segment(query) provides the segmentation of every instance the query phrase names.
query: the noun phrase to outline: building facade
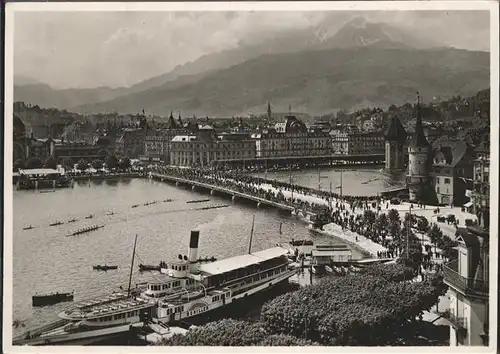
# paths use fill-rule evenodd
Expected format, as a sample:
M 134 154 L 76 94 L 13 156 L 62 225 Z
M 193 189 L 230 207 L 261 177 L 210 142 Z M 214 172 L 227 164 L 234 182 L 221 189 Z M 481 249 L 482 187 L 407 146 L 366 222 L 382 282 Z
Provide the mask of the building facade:
M 315 156 L 330 155 L 332 151 L 330 137 L 328 133 L 321 131 L 309 131 L 303 122 L 299 120 L 294 116 L 288 116 L 286 122 L 277 123 L 274 128 L 266 130 L 260 133 L 256 133 L 251 136 L 255 141 L 257 158 L 296 156 Z
M 146 129 L 141 127 L 129 127 L 122 130 L 122 133 L 119 137 L 116 142 L 116 151 L 118 155 L 131 158 L 138 158 L 139 156 L 144 154 L 144 146 L 146 134 Z
M 371 132 L 367 133 L 348 133 L 348 154 L 351 155 L 379 154 L 384 154 L 385 150 L 385 142 L 383 134 L 379 132 Z
M 400 171 L 404 170 L 405 166 L 405 157 L 404 148 L 406 144 L 406 140 L 407 134 L 398 117 L 393 116 L 384 136 L 385 140 L 385 167 L 386 171 L 391 172 Z
M 104 160 L 108 153 L 107 151 L 102 149 L 99 145 L 91 145 L 84 142 L 67 142 L 63 141 L 56 142 L 54 150 L 54 156 L 60 161 L 65 160 L 70 163 L 74 164 L 81 160 L 84 160 L 90 163 L 95 160 Z
M 477 147 L 475 159 L 473 162 L 473 188 L 471 200 L 473 204 L 473 208 L 478 218 L 480 225 L 485 228 L 489 228 L 490 216 L 490 141 L 489 134 L 485 135 L 481 144 Z
M 472 163 L 473 165 L 474 153 L 473 148 L 464 141 L 439 141 L 434 147 L 432 153 L 432 169 L 430 173 L 431 183 L 435 192 L 438 204 L 451 205 L 462 205 L 468 201 L 466 194 L 466 190 L 472 187 L 473 170 Z
M 447 320 L 450 326 L 450 346 L 488 346 L 489 334 L 489 231 L 481 228 L 468 226 L 470 227 L 457 229 L 458 258 L 443 266 L 444 282 L 450 288 L 450 305 L 448 310 L 443 313 L 443 317 Z
M 237 136 L 230 134 L 219 136 L 216 135 L 215 130 L 201 129 L 197 134 L 181 135 L 175 136 L 170 143 L 170 164 L 176 166 L 194 166 L 205 167 L 213 165 L 217 160 L 244 159 L 253 159 L 256 155 L 256 142 L 247 135 L 238 134 Z
M 347 133 L 339 130 L 332 130 L 329 134 L 330 136 L 332 148 L 332 153 L 336 155 L 348 155 L 349 153 L 349 138 Z

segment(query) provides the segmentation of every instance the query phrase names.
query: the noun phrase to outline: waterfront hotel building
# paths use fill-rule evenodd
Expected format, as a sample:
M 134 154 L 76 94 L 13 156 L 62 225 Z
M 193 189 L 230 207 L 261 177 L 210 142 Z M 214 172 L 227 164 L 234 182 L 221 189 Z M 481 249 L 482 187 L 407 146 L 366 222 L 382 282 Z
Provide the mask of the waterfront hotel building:
M 278 123 L 273 127 L 251 135 L 251 138 L 254 140 L 257 158 L 281 157 L 296 156 L 322 156 L 332 154 L 330 137 L 327 132 L 321 131 L 309 131 L 304 123 L 294 116 L 287 116 L 285 122 Z
M 195 166 L 204 167 L 212 165 L 216 160 L 241 159 L 251 159 L 255 158 L 255 141 L 250 139 L 249 134 L 229 134 L 217 135 L 213 127 L 206 125 L 200 127 L 196 133 L 175 136 L 170 143 L 170 164 L 174 166 Z

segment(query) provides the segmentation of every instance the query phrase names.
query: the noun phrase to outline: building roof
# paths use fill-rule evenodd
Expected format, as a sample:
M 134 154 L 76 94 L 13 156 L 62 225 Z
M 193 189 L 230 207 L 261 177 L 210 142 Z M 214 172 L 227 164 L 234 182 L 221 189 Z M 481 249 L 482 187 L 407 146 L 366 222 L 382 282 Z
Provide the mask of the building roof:
M 414 148 L 419 147 L 427 147 L 430 145 L 425 135 L 423 128 L 421 116 L 420 111 L 420 105 L 418 102 L 417 107 L 417 116 L 416 120 L 415 131 L 411 139 L 410 143 L 410 147 Z
M 469 248 L 477 247 L 481 244 L 480 243 L 477 236 L 471 233 L 468 228 L 457 228 L 456 233 L 458 243 L 459 242 L 461 242 L 465 243 L 466 247 Z
M 336 249 L 314 249 L 310 252 L 312 253 L 312 257 L 332 257 L 340 255 L 352 255 L 352 251 L 347 248 L 340 248 Z
M 385 131 L 384 136 L 386 140 L 391 141 L 404 141 L 406 138 L 407 134 L 400 120 L 397 116 L 393 116 L 391 119 L 388 129 Z
M 202 272 L 211 275 L 222 274 L 236 269 L 258 264 L 270 259 L 282 256 L 288 253 L 288 250 L 282 247 L 275 247 L 261 251 L 229 258 L 205 264 L 200 264 L 198 269 Z
M 58 174 L 60 173 L 58 170 L 46 168 L 40 168 L 36 169 L 25 169 L 19 170 L 20 175 L 39 175 L 44 174 L 42 175 L 54 174 Z
M 196 139 L 196 136 L 192 135 L 177 135 L 170 141 L 175 142 L 188 142 L 192 141 Z
M 469 147 L 465 141 L 461 140 L 457 141 L 440 141 L 435 144 L 434 155 L 434 159 L 433 163 L 434 165 L 454 167 L 463 159 L 467 152 Z M 443 161 L 435 161 L 439 159 Z

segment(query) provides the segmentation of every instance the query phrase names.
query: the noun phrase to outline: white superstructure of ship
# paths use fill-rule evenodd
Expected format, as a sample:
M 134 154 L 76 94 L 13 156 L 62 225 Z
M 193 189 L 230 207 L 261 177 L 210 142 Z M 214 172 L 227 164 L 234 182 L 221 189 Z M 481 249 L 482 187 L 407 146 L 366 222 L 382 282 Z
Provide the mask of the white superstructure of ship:
M 130 330 L 132 326 L 151 323 L 167 326 L 179 321 L 197 316 L 202 316 L 213 310 L 221 308 L 246 297 L 266 290 L 288 279 L 296 273 L 296 269 L 290 266 L 287 255 L 289 250 L 279 246 L 251 253 L 251 239 L 248 253 L 214 262 L 199 264 L 198 256 L 199 231 L 191 231 L 188 255 L 179 255 L 178 260 L 170 263 L 163 263 L 160 274 L 154 277 L 155 281 L 140 284 L 134 289 L 130 289 L 126 292 L 119 292 L 106 296 L 77 303 L 59 313 L 60 321 L 15 338 L 13 345 L 88 344 L 110 336 L 122 334 Z

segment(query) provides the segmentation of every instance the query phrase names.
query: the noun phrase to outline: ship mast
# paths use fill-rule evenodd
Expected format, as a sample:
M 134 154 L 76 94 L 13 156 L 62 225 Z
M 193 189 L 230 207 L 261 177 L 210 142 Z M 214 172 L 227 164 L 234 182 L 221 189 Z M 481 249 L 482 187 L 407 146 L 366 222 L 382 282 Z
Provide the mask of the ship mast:
M 251 254 L 252 238 L 253 238 L 254 228 L 255 215 L 254 213 L 253 218 L 251 232 L 250 237 L 248 249 L 248 254 Z
M 136 247 L 137 238 L 137 234 L 136 234 L 134 243 L 133 254 L 131 265 L 130 273 L 129 277 L 129 281 L 127 293 L 127 296 L 130 296 L 130 290 L 131 286 L 132 274 L 133 270 L 134 262 Z

